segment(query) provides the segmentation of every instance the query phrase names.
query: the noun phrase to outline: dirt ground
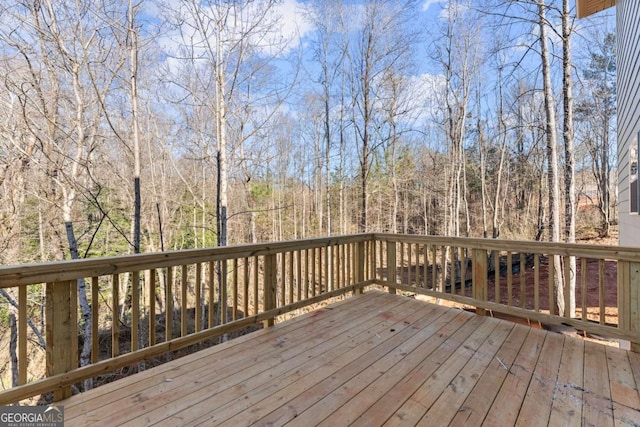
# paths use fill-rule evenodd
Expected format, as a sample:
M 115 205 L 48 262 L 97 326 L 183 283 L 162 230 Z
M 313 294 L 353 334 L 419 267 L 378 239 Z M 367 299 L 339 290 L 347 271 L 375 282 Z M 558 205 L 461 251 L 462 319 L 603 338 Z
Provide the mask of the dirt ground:
M 586 263 L 586 271 L 582 271 L 580 258 L 575 261 L 577 265 L 576 282 L 576 313 L 578 317 L 582 317 L 583 293 L 586 298 L 587 313 L 590 320 L 601 321 L 599 316 L 602 297 L 607 316 L 606 323 L 617 323 L 617 264 L 613 261 L 605 261 L 603 267 L 604 278 L 602 290 L 600 287 L 600 264 L 598 260 L 588 259 Z M 519 307 L 522 306 L 521 284 L 521 274 L 517 271 L 512 277 L 511 294 L 513 299 L 509 302 L 509 293 L 507 277 L 499 276 L 500 296 L 500 303 Z M 539 270 L 539 309 L 545 311 L 549 311 L 549 259 L 541 256 Z M 532 266 L 525 270 L 524 278 L 525 282 L 524 308 L 535 309 L 535 270 Z M 496 301 L 495 293 L 495 277 L 491 277 L 489 281 L 489 300 Z M 584 274 L 586 274 L 585 280 L 586 292 L 583 292 L 582 282 Z M 470 288 L 465 293 L 470 296 Z M 553 295 L 551 300 L 556 301 Z M 555 306 L 553 310 L 557 313 Z

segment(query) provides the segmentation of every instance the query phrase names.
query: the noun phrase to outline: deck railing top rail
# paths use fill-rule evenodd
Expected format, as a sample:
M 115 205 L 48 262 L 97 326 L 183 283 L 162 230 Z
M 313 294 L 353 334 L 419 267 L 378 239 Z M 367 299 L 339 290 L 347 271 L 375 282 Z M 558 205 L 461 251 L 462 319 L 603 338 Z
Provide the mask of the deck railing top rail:
M 313 248 L 369 241 L 373 238 L 373 234 L 359 234 L 332 237 L 250 244 L 244 244 L 229 246 L 159 252 L 70 260 L 14 265 L 0 266 L 0 288 L 77 279 L 81 278 L 139 271 L 155 268 L 162 268 L 202 262 L 217 261 L 268 255 L 297 250 L 304 250 Z
M 464 237 L 431 236 L 381 233 L 373 233 L 373 239 L 402 243 L 428 243 L 434 245 L 439 245 L 481 249 L 489 251 L 500 250 L 498 251 L 534 252 L 558 255 L 638 262 L 640 262 L 640 248 L 606 245 L 597 245 L 582 243 L 544 242 L 546 241 L 472 238 Z

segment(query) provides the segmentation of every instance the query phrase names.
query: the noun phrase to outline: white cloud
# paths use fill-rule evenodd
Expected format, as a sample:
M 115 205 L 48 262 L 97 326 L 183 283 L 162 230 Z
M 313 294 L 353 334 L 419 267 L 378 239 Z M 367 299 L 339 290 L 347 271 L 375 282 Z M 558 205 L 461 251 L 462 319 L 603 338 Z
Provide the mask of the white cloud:
M 432 5 L 441 3 L 444 1 L 442 0 L 425 0 L 422 6 L 422 10 L 426 12 Z
M 279 28 L 280 38 L 287 41 L 287 45 L 285 50 L 290 50 L 299 46 L 302 38 L 309 33 L 313 31 L 313 27 L 304 16 L 304 5 L 294 0 L 285 0 L 276 6 L 274 12 L 280 19 L 281 25 Z
M 434 75 L 426 73 L 420 75 L 408 77 L 409 82 L 406 86 L 412 89 L 406 94 L 407 98 L 408 110 L 414 110 L 418 112 L 416 115 L 419 121 L 428 120 L 440 109 L 440 102 L 442 99 L 446 85 L 445 79 L 443 75 Z
M 296 0 L 286 0 L 276 3 L 266 15 L 259 9 L 265 6 L 263 2 L 251 2 L 224 10 L 220 11 L 216 7 L 173 0 L 167 0 L 161 3 L 162 8 L 148 8 L 145 12 L 151 16 L 155 16 L 163 20 L 167 19 L 175 24 L 174 28 L 166 32 L 159 38 L 158 42 L 165 52 L 171 55 L 177 55 L 181 47 L 194 48 L 196 53 L 203 52 L 206 38 L 210 41 L 211 45 L 215 46 L 216 30 L 207 21 L 214 22 L 227 13 L 226 25 L 222 31 L 222 37 L 231 44 L 240 37 L 246 37 L 245 31 L 252 27 L 262 27 L 249 36 L 250 43 L 260 51 L 274 57 L 286 54 L 299 46 L 303 37 L 314 29 L 304 17 L 304 5 Z M 197 13 L 204 22 L 207 34 L 202 34 L 197 30 L 198 26 L 195 17 Z

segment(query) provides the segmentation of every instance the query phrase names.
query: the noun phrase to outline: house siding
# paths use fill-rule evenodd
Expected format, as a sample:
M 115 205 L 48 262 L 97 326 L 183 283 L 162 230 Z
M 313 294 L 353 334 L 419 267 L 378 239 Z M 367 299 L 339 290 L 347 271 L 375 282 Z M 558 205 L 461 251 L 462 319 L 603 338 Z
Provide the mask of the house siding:
M 618 128 L 617 132 L 618 146 L 618 201 L 619 223 L 619 243 L 623 246 L 633 246 L 640 247 L 640 216 L 636 213 L 630 213 L 629 163 L 630 159 L 629 155 L 631 146 L 640 131 L 640 0 L 617 0 L 617 66 Z

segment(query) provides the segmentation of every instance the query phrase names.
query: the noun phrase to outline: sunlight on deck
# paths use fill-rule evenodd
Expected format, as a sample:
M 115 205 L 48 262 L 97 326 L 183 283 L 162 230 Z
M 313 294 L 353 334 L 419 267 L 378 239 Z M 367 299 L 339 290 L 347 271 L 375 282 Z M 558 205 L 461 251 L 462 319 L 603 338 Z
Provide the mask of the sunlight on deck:
M 501 320 L 379 292 L 368 292 L 277 325 L 179 359 L 63 401 L 67 426 L 86 425 L 269 425 L 403 425 L 524 425 L 640 424 L 640 397 L 638 391 L 640 380 L 640 355 Z

